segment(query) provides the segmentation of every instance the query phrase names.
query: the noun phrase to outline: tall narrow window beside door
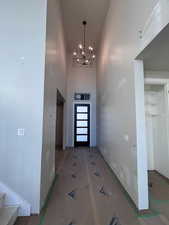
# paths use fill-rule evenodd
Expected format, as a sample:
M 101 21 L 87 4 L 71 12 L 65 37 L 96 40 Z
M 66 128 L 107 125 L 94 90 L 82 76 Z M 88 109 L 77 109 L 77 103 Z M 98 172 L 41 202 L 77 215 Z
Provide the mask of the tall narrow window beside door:
M 75 147 L 82 146 L 90 146 L 90 104 L 75 104 L 75 108 L 74 113 L 75 111 L 74 128 L 74 143 Z

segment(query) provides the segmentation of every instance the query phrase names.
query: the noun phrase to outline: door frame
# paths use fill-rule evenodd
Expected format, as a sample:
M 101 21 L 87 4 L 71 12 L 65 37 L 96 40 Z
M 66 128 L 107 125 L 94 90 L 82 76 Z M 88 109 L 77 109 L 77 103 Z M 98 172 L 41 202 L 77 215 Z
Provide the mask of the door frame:
M 90 110 L 89 114 L 90 112 L 89 118 L 90 116 L 89 127 L 90 125 L 89 133 L 90 137 L 89 135 L 90 140 L 89 143 L 89 148 L 91 145 L 91 120 L 92 116 L 91 118 L 92 112 L 92 105 L 91 101 L 74 101 L 72 106 L 73 108 L 73 116 L 72 131 L 72 146 L 75 147 L 74 139 L 75 137 L 74 138 L 75 134 L 75 105 L 78 104 L 86 104 L 90 105 Z
M 63 139 L 62 141 L 63 145 L 62 147 L 64 151 L 65 149 L 65 140 L 66 138 L 65 133 L 66 135 L 65 128 L 65 123 L 66 119 L 65 114 L 65 101 L 66 103 L 65 99 L 59 89 L 56 89 L 56 111 L 55 116 L 56 114 L 55 129 L 55 151 L 56 149 L 56 129 L 57 123 L 56 125 L 57 119 L 57 105 L 59 104 L 63 104 Z
M 134 68 L 134 84 L 135 106 L 135 125 L 134 125 L 136 129 L 136 138 L 132 144 L 132 149 L 133 153 L 131 154 L 135 155 L 137 174 L 137 208 L 140 210 L 144 210 L 149 209 L 149 201 L 148 182 L 147 162 L 148 163 L 147 157 L 146 142 L 146 137 L 145 130 L 146 132 L 145 123 L 145 112 L 144 91 L 144 65 L 143 60 L 140 60 L 136 59 L 133 64 Z

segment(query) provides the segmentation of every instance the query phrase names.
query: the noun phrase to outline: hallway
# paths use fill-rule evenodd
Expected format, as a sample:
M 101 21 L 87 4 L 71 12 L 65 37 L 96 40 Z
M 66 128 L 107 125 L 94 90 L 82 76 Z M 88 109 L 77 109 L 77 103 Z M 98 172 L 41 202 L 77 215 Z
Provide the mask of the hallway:
M 156 211 L 152 211 L 148 214 L 139 215 L 134 207 L 134 206 L 111 171 L 98 151 L 94 148 L 89 149 L 87 148 L 78 148 L 73 150 L 69 150 L 62 152 L 58 152 L 57 163 L 57 174 L 58 174 L 47 202 L 39 217 L 34 216 L 29 218 L 19 218 L 15 225 L 49 225 L 53 224 L 58 225 L 141 225 L 164 225 L 169 224 L 164 216 L 159 215 Z M 117 223 L 113 223 L 113 217 L 118 217 L 120 221 Z

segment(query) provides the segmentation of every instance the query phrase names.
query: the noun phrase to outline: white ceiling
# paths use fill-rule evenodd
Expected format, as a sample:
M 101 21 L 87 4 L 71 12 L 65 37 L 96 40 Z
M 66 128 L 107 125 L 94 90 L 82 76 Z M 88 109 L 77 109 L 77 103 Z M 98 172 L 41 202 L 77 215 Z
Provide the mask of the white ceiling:
M 82 40 L 82 20 L 86 20 L 88 24 L 87 27 L 87 44 L 92 46 L 97 47 L 105 17 L 107 13 L 109 5 L 109 0 L 61 0 L 62 9 L 63 13 L 63 19 L 67 45 L 68 50 L 73 51 L 76 47 Z
M 153 41 L 148 45 L 138 57 L 139 59 L 143 59 L 144 63 L 144 66 L 145 70 L 150 70 L 165 71 L 169 71 L 169 25 L 167 25 Z

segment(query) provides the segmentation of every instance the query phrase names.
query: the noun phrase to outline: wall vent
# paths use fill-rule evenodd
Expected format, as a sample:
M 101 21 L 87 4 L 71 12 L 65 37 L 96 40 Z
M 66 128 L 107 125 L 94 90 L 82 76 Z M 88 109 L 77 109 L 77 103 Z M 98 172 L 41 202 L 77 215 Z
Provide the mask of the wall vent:
M 90 94 L 88 93 L 75 93 L 74 96 L 74 100 L 79 101 L 89 101 L 90 99 Z

